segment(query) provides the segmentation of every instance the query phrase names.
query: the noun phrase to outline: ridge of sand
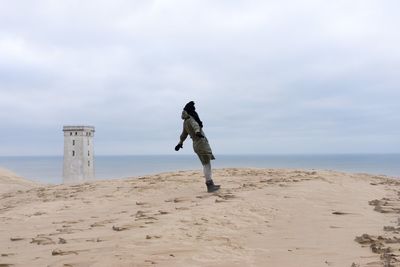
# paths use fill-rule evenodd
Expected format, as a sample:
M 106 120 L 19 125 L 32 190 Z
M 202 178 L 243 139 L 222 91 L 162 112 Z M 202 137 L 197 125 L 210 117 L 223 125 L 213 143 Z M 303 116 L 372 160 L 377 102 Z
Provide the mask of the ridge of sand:
M 103 266 L 123 267 L 134 266 L 280 266 L 290 267 L 351 266 L 398 266 L 398 246 L 399 242 L 398 213 L 400 209 L 400 185 L 398 181 L 381 176 L 324 171 L 261 169 L 216 169 L 213 179 L 223 186 L 218 193 L 206 194 L 203 177 L 199 171 L 184 171 L 117 180 L 100 181 L 74 185 L 51 185 L 0 195 L 0 266 L 60 266 L 64 267 Z
M 39 185 L 38 183 L 31 181 L 21 177 L 9 170 L 0 167 L 0 194 L 7 193 L 18 190 L 26 190 Z

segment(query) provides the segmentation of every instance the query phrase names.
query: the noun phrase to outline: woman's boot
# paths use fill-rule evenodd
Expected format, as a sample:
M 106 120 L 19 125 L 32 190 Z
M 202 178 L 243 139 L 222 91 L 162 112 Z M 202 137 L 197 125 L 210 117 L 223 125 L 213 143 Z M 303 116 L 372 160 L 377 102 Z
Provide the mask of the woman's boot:
M 220 189 L 220 185 L 215 185 L 213 181 L 214 180 L 210 180 L 206 182 L 207 190 L 209 193 L 214 192 Z

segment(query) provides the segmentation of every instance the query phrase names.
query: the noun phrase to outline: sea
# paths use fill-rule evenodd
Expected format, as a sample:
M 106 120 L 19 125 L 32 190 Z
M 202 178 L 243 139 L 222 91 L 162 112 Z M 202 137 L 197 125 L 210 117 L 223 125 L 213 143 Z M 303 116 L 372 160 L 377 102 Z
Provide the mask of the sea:
M 212 168 L 275 168 L 332 170 L 356 173 L 364 173 L 380 175 L 385 175 L 397 178 L 400 178 L 400 154 L 330 154 L 328 155 L 321 154 L 317 155 L 216 155 L 216 160 L 212 162 Z M 96 179 L 109 179 L 144 176 L 158 173 L 182 170 L 202 170 L 202 167 L 196 155 L 164 155 L 100 156 L 95 156 L 95 171 Z M 14 156 L 10 157 L 0 156 L 0 167 L 10 170 L 24 178 L 43 183 L 56 184 L 62 183 L 63 156 Z

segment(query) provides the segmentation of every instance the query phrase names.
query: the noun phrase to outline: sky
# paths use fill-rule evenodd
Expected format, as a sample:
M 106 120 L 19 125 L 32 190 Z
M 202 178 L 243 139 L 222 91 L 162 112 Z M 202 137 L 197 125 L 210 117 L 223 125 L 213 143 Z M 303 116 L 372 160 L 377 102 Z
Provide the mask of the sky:
M 94 142 L 96 155 L 177 154 L 193 154 L 190 138 L 185 142 L 183 151 L 173 151 L 182 130 L 181 110 L 188 101 L 194 101 L 214 154 L 400 153 L 400 36 L 398 28 L 400 24 L 400 2 L 396 0 L 339 0 L 335 1 L 317 0 L 246 0 L 132 0 L 94 1 L 62 0 L 12 1 L 0 0 L 0 156 L 37 155 L 63 155 L 63 125 L 93 125 L 96 129 Z

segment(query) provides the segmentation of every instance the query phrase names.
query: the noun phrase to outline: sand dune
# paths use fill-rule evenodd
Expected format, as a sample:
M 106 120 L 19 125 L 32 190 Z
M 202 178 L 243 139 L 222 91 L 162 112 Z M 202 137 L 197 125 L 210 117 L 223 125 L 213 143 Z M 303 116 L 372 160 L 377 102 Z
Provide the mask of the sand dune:
M 38 185 L 37 183 L 28 180 L 20 177 L 14 173 L 6 169 L 2 168 L 0 168 L 0 194 L 19 190 L 26 190 Z
M 287 267 L 302 266 L 310 267 L 331 266 L 396 266 L 400 241 L 397 237 L 400 230 L 398 216 L 400 209 L 399 182 L 385 177 L 324 171 L 279 170 L 267 169 L 221 169 L 214 172 L 214 179 L 223 186 L 219 193 L 207 194 L 201 172 L 189 171 L 134 178 L 94 182 L 77 185 L 62 185 L 39 187 L 0 195 L 0 266 L 97 266 L 283 266 Z

